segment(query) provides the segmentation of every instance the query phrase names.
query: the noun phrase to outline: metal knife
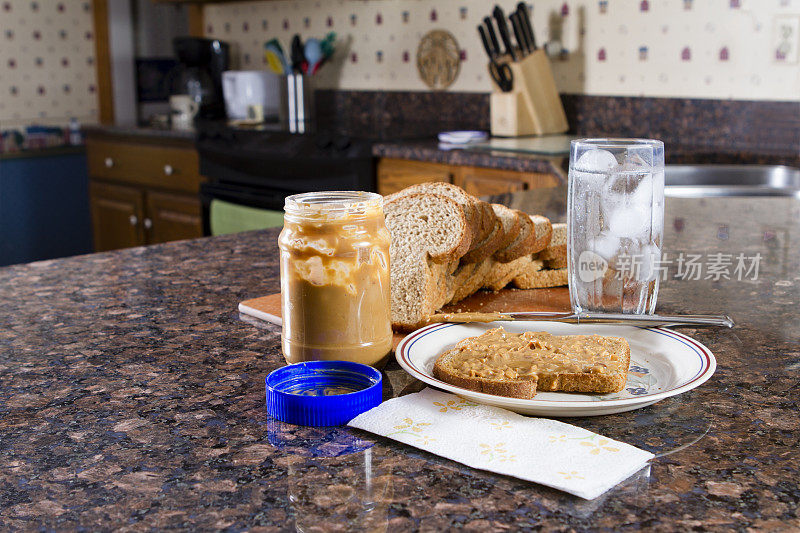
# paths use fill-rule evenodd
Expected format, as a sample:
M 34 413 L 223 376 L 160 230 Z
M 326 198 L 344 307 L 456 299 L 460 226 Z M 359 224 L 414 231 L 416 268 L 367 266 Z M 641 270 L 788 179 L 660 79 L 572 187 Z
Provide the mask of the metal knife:
M 575 313 L 565 312 L 561 313 L 543 312 L 517 312 L 503 313 L 441 313 L 432 315 L 428 322 L 432 323 L 439 322 L 451 323 L 490 322 L 499 320 L 520 321 L 549 321 L 580 324 L 592 323 L 597 324 L 619 324 L 649 327 L 682 325 L 698 327 L 711 326 L 722 326 L 730 328 L 734 327 L 734 321 L 727 315 L 646 315 L 602 313 Z
M 525 35 L 526 39 L 530 45 L 530 51 L 532 52 L 537 49 L 536 43 L 529 12 L 526 2 L 519 2 L 517 6 L 517 13 L 521 14 L 519 16 L 523 32 Z
M 506 49 L 506 52 L 510 57 L 512 61 L 516 61 L 517 58 L 512 45 L 506 17 L 502 9 L 496 5 L 493 11 L 493 15 L 497 24 L 500 36 Z

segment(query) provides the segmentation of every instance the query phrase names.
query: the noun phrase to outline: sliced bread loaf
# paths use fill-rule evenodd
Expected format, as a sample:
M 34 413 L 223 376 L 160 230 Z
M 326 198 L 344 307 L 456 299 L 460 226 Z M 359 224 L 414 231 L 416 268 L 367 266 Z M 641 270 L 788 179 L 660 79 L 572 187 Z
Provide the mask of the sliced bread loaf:
M 547 288 L 553 287 L 568 286 L 568 281 L 567 268 L 553 269 L 542 270 L 541 268 L 537 269 L 529 268 L 517 274 L 513 279 L 513 283 L 517 288 L 524 289 Z
M 427 193 L 423 194 L 391 195 L 385 199 L 384 208 L 387 227 L 391 235 L 390 258 L 391 286 L 391 312 L 393 325 L 402 328 L 410 328 L 423 323 L 428 315 L 432 314 L 452 298 L 453 285 L 448 285 L 447 280 L 461 256 L 466 252 L 470 241 L 470 232 L 462 206 L 450 198 L 438 194 Z
M 504 288 L 514 279 L 521 274 L 529 270 L 537 270 L 542 268 L 542 261 L 534 260 L 531 255 L 526 255 L 506 263 L 502 263 L 491 259 L 491 266 L 483 281 L 483 287 L 494 291 L 498 291 Z

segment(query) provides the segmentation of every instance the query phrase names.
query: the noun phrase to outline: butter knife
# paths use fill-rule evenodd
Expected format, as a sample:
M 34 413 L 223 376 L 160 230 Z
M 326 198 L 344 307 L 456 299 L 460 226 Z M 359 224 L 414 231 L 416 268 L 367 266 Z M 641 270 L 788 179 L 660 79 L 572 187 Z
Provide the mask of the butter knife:
M 661 326 L 692 326 L 696 327 L 715 326 L 734 327 L 734 322 L 728 315 L 644 315 L 607 313 L 533 312 L 514 312 L 504 313 L 497 312 L 493 313 L 442 313 L 431 315 L 429 323 L 441 322 L 450 323 L 490 322 L 499 320 L 518 321 L 550 321 L 580 324 L 622 324 L 634 326 L 654 327 Z

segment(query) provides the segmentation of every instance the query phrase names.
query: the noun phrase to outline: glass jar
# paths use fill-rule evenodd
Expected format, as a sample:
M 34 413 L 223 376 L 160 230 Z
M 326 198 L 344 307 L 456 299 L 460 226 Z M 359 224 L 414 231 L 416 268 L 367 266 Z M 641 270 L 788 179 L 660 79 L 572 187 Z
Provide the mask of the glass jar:
M 390 313 L 389 233 L 385 225 L 381 195 L 373 193 L 355 191 L 305 192 L 285 199 L 284 227 L 279 238 L 282 312 L 283 321 L 282 350 L 288 363 L 315 360 L 342 360 L 374 365 L 384 362 L 391 350 L 392 336 Z

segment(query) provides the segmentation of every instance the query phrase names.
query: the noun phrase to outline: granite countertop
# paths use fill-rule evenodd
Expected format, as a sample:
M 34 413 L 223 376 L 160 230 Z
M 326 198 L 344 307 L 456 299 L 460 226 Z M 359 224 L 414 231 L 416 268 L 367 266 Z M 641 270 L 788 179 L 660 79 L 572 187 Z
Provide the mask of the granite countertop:
M 471 166 L 523 172 L 531 172 L 558 175 L 566 182 L 566 171 L 569 153 L 562 155 L 549 155 L 488 150 L 482 151 L 458 149 L 442 149 L 437 140 L 432 139 L 426 140 L 404 140 L 376 143 L 373 147 L 373 154 L 377 157 L 403 159 L 462 166 Z
M 279 328 L 240 318 L 236 308 L 238 301 L 279 291 L 276 230 L 253 232 L 0 268 L 0 450 L 4 463 L 0 476 L 0 523 L 12 530 L 208 529 L 241 530 L 386 530 L 466 528 L 483 531 L 510 529 L 655 529 L 659 530 L 800 529 L 800 419 L 800 249 L 800 201 L 788 198 L 667 199 L 666 252 L 762 254 L 757 279 L 667 280 L 659 296 L 660 312 L 730 313 L 739 324 L 732 330 L 679 328 L 713 350 L 719 365 L 715 376 L 699 388 L 634 412 L 565 421 L 656 453 L 652 465 L 595 500 L 587 501 L 541 486 L 476 470 L 355 429 L 294 427 L 268 418 L 264 406 L 264 376 L 282 363 Z M 510 197 L 512 206 L 539 210 L 541 204 L 563 205 L 563 199 L 543 199 L 543 194 L 564 194 L 561 188 Z M 394 362 L 386 368 L 387 398 L 415 385 Z
M 126 125 L 85 125 L 82 129 L 85 134 L 100 134 L 147 139 L 162 139 L 194 142 L 197 134 L 195 130 L 181 130 L 164 127 L 142 126 L 132 124 Z

